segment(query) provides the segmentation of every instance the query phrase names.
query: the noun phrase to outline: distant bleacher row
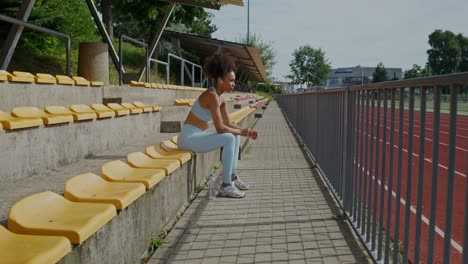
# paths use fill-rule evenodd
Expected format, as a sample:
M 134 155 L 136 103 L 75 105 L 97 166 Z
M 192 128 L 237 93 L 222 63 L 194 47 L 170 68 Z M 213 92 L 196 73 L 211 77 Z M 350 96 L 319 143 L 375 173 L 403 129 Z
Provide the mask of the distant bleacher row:
M 186 86 L 182 86 L 167 84 L 162 84 L 150 83 L 138 81 L 131 81 L 129 86 L 143 88 L 162 89 L 176 90 L 195 91 L 200 91 L 202 92 L 206 90 L 206 88 L 202 88 Z
M 8 219 L 8 230 L 0 225 L 0 259 L 6 263 L 55 263 L 72 251 L 72 244 L 78 245 L 82 243 L 116 216 L 118 211 L 123 210 L 156 185 L 191 159 L 195 157 L 196 153 L 178 150 L 176 135 L 169 140 L 162 140 L 159 145 L 146 147 L 145 152 L 134 152 L 127 155 L 127 163 L 120 160 L 109 161 L 101 166 L 101 177 L 92 173 L 86 173 L 72 177 L 65 183 L 63 196 L 59 194 L 49 191 L 33 194 L 18 201 L 10 208 Z M 60 108 L 59 112 L 66 110 L 75 113 L 71 115 L 65 114 L 57 116 L 74 116 L 81 113 L 92 114 L 97 118 L 99 113 L 106 113 L 112 115 L 118 115 L 119 109 L 108 108 L 103 105 L 92 107 L 84 106 L 88 112 L 76 111 L 76 106 L 70 109 Z M 250 105 L 230 114 L 231 121 L 237 124 L 254 112 L 255 108 Z M 157 111 L 158 107 L 142 106 L 135 102 L 135 109 L 151 111 Z M 40 110 L 42 115 L 37 119 L 42 121 L 51 115 Z M 15 108 L 11 113 L 22 113 Z M 31 119 L 27 117 L 15 117 L 19 119 Z M 112 110 L 103 111 L 102 106 Z M 127 115 L 132 110 L 127 107 Z
M 0 130 L 5 129 L 12 130 L 39 126 L 42 125 L 50 125 L 63 123 L 67 123 L 73 121 L 78 121 L 99 119 L 132 114 L 138 114 L 144 112 L 150 112 L 162 110 L 160 106 L 148 106 L 141 102 L 137 101 L 132 104 L 128 103 L 116 104 L 118 103 L 108 103 L 107 106 L 103 104 L 92 104 L 89 106 L 83 104 L 71 105 L 69 109 L 63 106 L 46 106 L 44 110 L 42 110 L 36 107 L 16 107 L 11 110 L 11 113 L 4 112 L 0 110 Z
M 4 70 L 0 70 L 0 81 L 6 81 L 14 83 L 26 83 L 49 84 L 74 85 L 81 86 L 101 86 L 105 84 L 100 81 L 89 81 L 84 78 L 79 76 L 75 76 L 71 77 L 64 75 L 58 75 L 54 76 L 50 74 L 42 73 L 38 73 L 34 75 L 28 72 L 14 71 L 10 73 Z

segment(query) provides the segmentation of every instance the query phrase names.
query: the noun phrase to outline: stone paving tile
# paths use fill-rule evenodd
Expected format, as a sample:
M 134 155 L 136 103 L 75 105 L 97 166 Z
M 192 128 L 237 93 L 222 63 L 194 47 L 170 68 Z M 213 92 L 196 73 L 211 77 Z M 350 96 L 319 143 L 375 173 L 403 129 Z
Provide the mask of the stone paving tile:
M 242 199 L 219 198 L 208 201 L 206 189 L 199 194 L 165 239 L 170 242 L 158 249 L 148 263 L 285 263 L 369 263 L 369 259 L 353 255 L 357 247 L 356 241 L 346 239 L 338 223 L 332 217 L 332 213 L 312 170 L 276 103 L 272 102 L 256 125 L 260 138 L 256 141 L 252 141 L 239 163 L 239 173 L 241 178 L 252 184 L 252 190 L 246 191 L 246 197 Z

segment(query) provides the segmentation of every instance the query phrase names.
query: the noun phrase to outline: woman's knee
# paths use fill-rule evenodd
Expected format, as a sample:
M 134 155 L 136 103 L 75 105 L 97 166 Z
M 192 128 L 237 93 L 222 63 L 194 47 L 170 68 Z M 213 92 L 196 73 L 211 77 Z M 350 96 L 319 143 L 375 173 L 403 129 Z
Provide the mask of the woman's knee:
M 232 133 L 223 133 L 222 135 L 221 133 L 222 139 L 223 141 L 225 146 L 228 145 L 235 144 L 236 140 L 235 134 L 234 136 Z

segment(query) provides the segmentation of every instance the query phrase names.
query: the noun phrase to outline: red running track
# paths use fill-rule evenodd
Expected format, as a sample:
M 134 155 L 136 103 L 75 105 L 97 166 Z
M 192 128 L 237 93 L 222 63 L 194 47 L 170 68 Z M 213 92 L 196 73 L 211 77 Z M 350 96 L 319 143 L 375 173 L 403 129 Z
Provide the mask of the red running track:
M 382 184 L 385 188 L 384 195 L 384 217 L 378 221 L 385 227 L 389 218 L 391 226 L 389 232 L 394 239 L 394 229 L 396 221 L 400 221 L 400 230 L 398 239 L 403 243 L 404 237 L 404 219 L 407 202 L 406 200 L 407 186 L 410 179 L 412 183 L 410 199 L 410 240 L 407 248 L 410 260 L 414 259 L 415 242 L 417 238 L 415 237 L 417 194 L 419 182 L 418 176 L 419 144 L 421 140 L 419 136 L 420 130 L 420 113 L 415 110 L 414 115 L 413 154 L 408 163 L 408 156 L 409 126 L 408 122 L 409 112 L 405 109 L 403 124 L 403 139 L 402 143 L 403 151 L 401 164 L 402 172 L 401 196 L 398 204 L 396 197 L 398 162 L 398 152 L 399 110 L 395 110 L 394 146 L 390 146 L 390 108 L 387 112 L 387 124 L 383 125 L 383 108 L 380 117 L 381 126 L 377 128 L 377 110 L 374 108 L 374 116 L 370 117 L 371 111 L 369 106 L 369 120 L 374 120 L 373 126 L 369 123 L 369 128 L 373 129 L 374 138 L 371 138 L 371 130 L 367 133 L 361 133 L 361 123 L 356 127 L 360 142 L 358 147 L 366 147 L 362 139 L 367 140 L 368 152 L 368 161 L 366 170 L 359 165 L 364 163 L 365 157 L 358 156 L 355 163 L 362 172 L 362 177 L 375 188 L 375 178 L 378 179 L 377 197 L 374 197 L 374 190 L 372 190 L 373 199 L 368 202 L 367 206 L 372 214 L 374 214 L 372 201 L 377 202 L 377 219 L 379 216 Z M 463 244 L 463 232 L 467 232 L 463 228 L 465 188 L 468 154 L 468 116 L 457 116 L 454 188 L 453 196 L 454 206 L 452 213 L 453 224 L 452 231 L 451 263 L 461 263 Z M 448 172 L 449 116 L 441 113 L 440 122 L 440 138 L 437 148 L 439 153 L 436 206 L 436 229 L 434 245 L 434 257 L 435 263 L 442 263 L 443 255 L 443 243 L 445 231 Z M 424 145 L 425 149 L 424 153 L 422 214 L 421 227 L 420 260 L 422 264 L 426 262 L 428 253 L 429 225 L 432 180 L 433 113 L 428 112 L 426 115 Z M 380 134 L 379 142 L 381 151 L 383 142 L 382 138 L 384 126 L 387 131 L 386 148 L 386 180 L 382 183 L 382 156 L 380 152 L 379 171 L 375 171 L 375 164 L 372 172 L 368 172 L 371 159 L 374 165 L 378 129 Z M 394 154 L 392 189 L 392 212 L 391 216 L 386 216 L 388 201 L 389 171 L 388 161 L 391 154 Z M 396 219 L 396 205 L 400 205 L 400 217 Z M 409 162 L 412 166 L 411 178 L 407 174 Z M 360 194 L 361 200 L 368 196 L 368 192 Z M 371 139 L 373 143 L 373 155 L 371 155 Z

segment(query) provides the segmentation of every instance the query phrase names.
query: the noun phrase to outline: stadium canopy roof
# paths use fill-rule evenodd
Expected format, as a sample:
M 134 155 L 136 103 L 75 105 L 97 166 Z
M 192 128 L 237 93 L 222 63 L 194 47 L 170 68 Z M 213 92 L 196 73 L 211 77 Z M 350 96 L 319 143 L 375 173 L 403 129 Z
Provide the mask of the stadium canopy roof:
M 255 82 L 267 82 L 267 78 L 260 54 L 258 49 L 244 44 L 209 38 L 183 33 L 165 30 L 161 36 L 169 41 L 173 39 L 179 39 L 181 48 L 200 57 L 202 61 L 207 57 L 211 55 L 220 49 L 221 49 L 225 52 L 230 53 L 234 58 L 238 67 L 237 80 L 245 80 Z
M 159 1 L 168 2 L 175 2 L 183 5 L 187 5 L 205 8 L 220 10 L 220 4 L 228 4 L 233 5 L 244 6 L 243 1 L 244 0 L 221 0 L 203 1 L 205 2 L 194 0 L 161 0 Z

